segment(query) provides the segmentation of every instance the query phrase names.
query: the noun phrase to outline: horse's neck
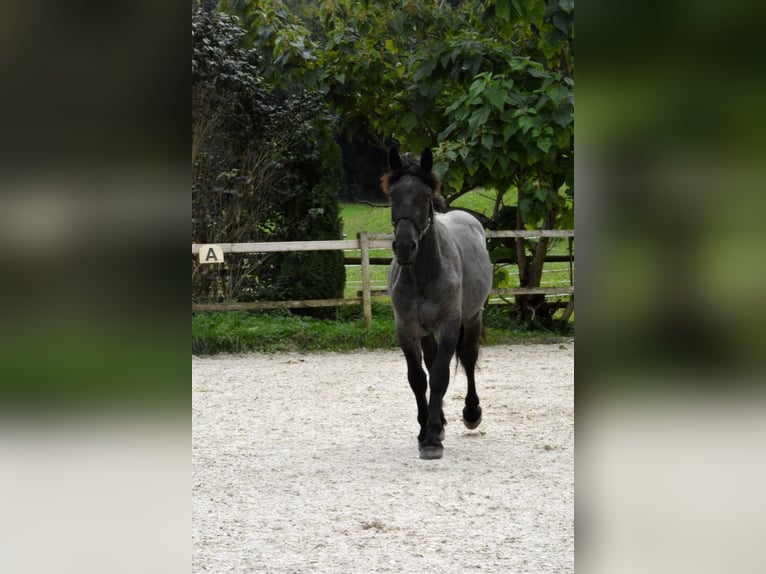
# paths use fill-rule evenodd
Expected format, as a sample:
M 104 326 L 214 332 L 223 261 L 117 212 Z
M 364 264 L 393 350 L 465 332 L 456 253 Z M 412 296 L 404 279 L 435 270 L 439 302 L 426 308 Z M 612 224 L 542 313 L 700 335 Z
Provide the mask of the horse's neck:
M 436 230 L 433 225 L 421 241 L 416 260 L 411 269 L 414 277 L 419 284 L 424 284 L 437 278 L 442 274 L 444 262 L 443 253 L 444 247 L 438 235 Z

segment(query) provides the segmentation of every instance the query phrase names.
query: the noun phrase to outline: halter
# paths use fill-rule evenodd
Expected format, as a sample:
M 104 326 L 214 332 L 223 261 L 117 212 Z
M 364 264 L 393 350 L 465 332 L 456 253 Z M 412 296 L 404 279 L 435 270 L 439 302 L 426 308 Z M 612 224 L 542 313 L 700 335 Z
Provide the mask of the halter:
M 412 219 L 408 217 L 401 217 L 393 222 L 394 230 L 395 230 L 401 220 L 409 220 L 415 227 L 418 231 L 418 241 L 422 241 L 423 238 L 429 230 L 432 224 L 433 216 L 434 214 L 433 201 L 431 198 L 429 201 L 429 210 L 427 219 L 424 228 L 421 230 L 418 224 Z

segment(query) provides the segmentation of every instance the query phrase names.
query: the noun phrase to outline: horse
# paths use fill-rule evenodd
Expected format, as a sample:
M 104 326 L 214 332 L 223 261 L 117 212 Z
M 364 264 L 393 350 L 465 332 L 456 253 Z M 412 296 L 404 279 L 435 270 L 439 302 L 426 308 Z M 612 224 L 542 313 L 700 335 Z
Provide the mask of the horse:
M 442 404 L 449 382 L 451 360 L 455 353 L 467 376 L 467 390 L 462 416 L 467 429 L 476 429 L 483 419 L 474 374 L 483 332 L 482 312 L 492 285 L 492 267 L 486 247 L 486 238 L 482 224 L 469 213 L 456 210 L 441 214 L 444 202 L 440 192 L 440 181 L 433 171 L 433 156 L 429 147 L 424 150 L 418 162 L 401 158 L 395 146 L 389 152 L 389 171 L 381 179 L 381 187 L 390 200 L 392 225 L 394 230 L 393 257 L 388 273 L 388 286 L 394 314 L 396 338 L 406 360 L 408 381 L 416 399 L 420 429 L 418 437 L 420 459 L 442 459 L 445 420 Z M 430 398 L 425 400 L 430 377 Z M 423 370 L 423 360 L 429 375 Z

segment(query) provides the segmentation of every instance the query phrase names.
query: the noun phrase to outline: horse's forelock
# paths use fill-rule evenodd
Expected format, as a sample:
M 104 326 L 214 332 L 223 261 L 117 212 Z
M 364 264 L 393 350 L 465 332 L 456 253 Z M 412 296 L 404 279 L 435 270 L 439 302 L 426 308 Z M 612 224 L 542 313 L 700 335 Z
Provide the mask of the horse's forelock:
M 441 183 L 438 177 L 432 172 L 428 172 L 415 165 L 410 165 L 393 171 L 386 174 L 381 178 L 381 187 L 384 193 L 388 195 L 390 187 L 400 180 L 403 176 L 410 175 L 415 176 L 426 184 L 432 191 L 432 195 L 436 195 L 440 193 L 441 187 Z

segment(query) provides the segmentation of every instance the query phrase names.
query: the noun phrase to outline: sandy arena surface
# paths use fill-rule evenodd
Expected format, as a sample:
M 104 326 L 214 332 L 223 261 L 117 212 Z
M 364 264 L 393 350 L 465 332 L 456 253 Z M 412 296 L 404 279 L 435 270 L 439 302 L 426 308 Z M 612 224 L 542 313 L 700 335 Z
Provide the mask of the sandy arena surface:
M 443 404 L 447 422 L 443 459 L 427 461 L 418 458 L 416 405 L 406 379 L 406 365 L 400 351 L 311 354 L 258 354 L 193 357 L 193 572 L 278 573 L 436 572 L 543 573 L 573 572 L 574 552 L 574 343 L 483 347 L 477 371 L 477 387 L 483 409 L 483 423 L 474 431 L 467 431 L 460 420 L 466 381 L 462 372 L 452 379 Z

